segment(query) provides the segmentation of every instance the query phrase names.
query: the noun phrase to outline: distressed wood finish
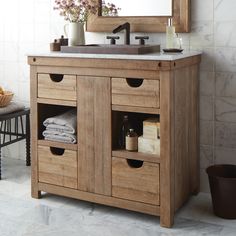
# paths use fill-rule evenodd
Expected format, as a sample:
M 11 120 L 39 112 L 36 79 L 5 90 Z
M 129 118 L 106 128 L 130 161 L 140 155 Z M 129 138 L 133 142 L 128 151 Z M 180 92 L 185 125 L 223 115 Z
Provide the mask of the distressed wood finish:
M 128 159 L 138 160 L 150 162 L 156 163 L 160 163 L 160 159 L 159 155 L 149 154 L 137 152 L 132 152 L 124 150 L 116 150 L 112 151 L 112 156 Z
M 149 114 L 160 114 L 160 109 L 151 108 L 141 107 L 128 106 L 116 105 L 112 105 L 112 109 L 113 111 L 130 112 L 146 113 Z
M 112 157 L 112 196 L 119 198 L 141 202 L 147 203 L 155 205 L 159 205 L 159 164 L 148 162 L 143 162 L 142 166 L 138 168 L 134 168 L 127 163 L 127 159 Z
M 79 147 L 78 152 L 79 152 L 78 173 L 78 185 L 79 189 L 100 194 L 111 195 L 111 109 L 110 86 L 110 78 L 105 77 L 101 78 L 81 76 L 82 77 L 78 77 L 78 99 L 79 103 L 78 120 Z
M 131 32 L 165 32 L 165 28 L 167 23 L 167 19 L 171 16 L 161 16 L 157 17 L 153 16 L 137 17 L 102 17 L 100 13 L 97 16 L 91 15 L 88 20 L 87 25 L 87 31 L 98 32 L 112 32 L 113 29 L 122 24 L 128 21 L 131 25 Z M 172 13 L 173 21 L 176 28 L 176 32 L 190 32 L 190 0 L 173 0 L 173 4 Z M 101 0 L 97 0 L 97 2 L 101 2 Z
M 160 95 L 159 88 L 159 80 L 148 80 L 144 79 L 142 80 L 142 84 L 138 87 L 132 87 L 130 86 L 125 78 L 112 78 L 112 104 L 118 105 L 131 106 L 144 107 L 159 108 L 159 99 Z M 131 83 L 135 79 L 128 79 Z
M 54 154 L 50 151 L 50 147 L 44 146 L 38 146 L 38 164 L 39 178 L 39 182 L 50 183 L 48 184 L 53 184 L 70 188 L 74 188 L 77 189 L 77 153 L 76 151 L 68 150 L 64 150 L 64 153 L 61 155 Z
M 175 159 L 175 188 L 179 189 L 175 193 L 175 209 L 179 208 L 187 198 L 189 196 L 190 188 L 190 175 L 191 177 L 190 168 L 190 163 L 191 155 L 189 152 L 189 140 L 191 140 L 191 137 L 189 137 L 190 121 L 189 112 L 191 107 L 191 101 L 189 87 L 190 82 L 191 84 L 191 79 L 189 79 L 190 75 L 190 68 L 183 68 L 185 69 L 177 70 L 175 72 L 174 98 L 175 102 L 175 129 L 174 133 L 175 139 L 175 153 L 174 151 Z
M 31 121 L 32 153 L 32 197 L 39 198 L 42 191 L 136 211 L 160 216 L 160 224 L 165 227 L 172 227 L 175 212 L 185 202 L 192 193 L 199 193 L 199 148 L 198 69 L 200 61 L 200 55 L 174 61 L 115 60 L 111 59 L 65 58 L 29 57 L 31 81 Z M 119 130 L 122 122 L 122 118 L 127 112 L 134 125 L 141 124 L 144 119 L 151 117 L 160 117 L 160 155 L 153 155 L 117 149 Z M 49 117 L 71 109 L 71 107 L 77 107 L 77 122 L 78 144 L 65 144 L 42 140 L 43 121 Z M 58 74 L 69 75 L 77 79 L 68 87 L 73 90 L 76 83 L 76 100 L 66 100 L 64 96 L 57 98 L 47 98 L 47 93 L 38 98 L 38 74 Z M 49 152 L 50 147 L 65 148 L 65 155 L 73 156 L 68 163 L 68 158 L 56 157 Z M 126 82 L 126 78 L 137 79 L 145 79 L 143 84 L 137 88 L 129 87 Z M 144 161 L 142 166 L 129 167 L 127 159 L 136 164 Z M 117 94 L 121 94 L 122 99 L 114 98 Z M 136 127 L 141 136 L 140 129 Z M 50 84 L 50 78 L 47 77 Z
M 80 191 L 78 190 L 61 187 L 54 185 L 39 183 L 39 188 L 43 191 L 63 196 L 71 197 L 77 199 L 94 202 L 97 203 L 114 207 L 117 207 L 134 211 L 145 213 L 156 216 L 159 216 L 160 212 L 160 210 L 159 206 L 155 205 L 147 204 L 139 202 L 126 200 L 126 199 L 115 198 L 110 196 L 96 194 L 88 192 Z
M 160 130 L 160 154 L 161 158 L 160 173 L 160 200 L 161 204 L 160 205 L 161 225 L 165 227 L 170 227 L 173 225 L 174 211 L 174 194 L 175 190 L 174 183 L 174 174 L 175 170 L 174 165 L 175 165 L 174 160 L 174 117 L 175 115 L 173 93 L 174 93 L 174 74 L 167 71 L 162 73 L 161 82 L 160 87 L 161 85 L 160 104 L 161 108 L 160 125 L 161 125 Z
M 191 190 L 193 194 L 197 194 L 199 192 L 200 186 L 200 162 L 199 158 L 200 154 L 199 129 L 199 82 L 196 78 L 200 77 L 199 76 L 199 65 L 197 64 L 190 67 L 190 80 L 191 82 L 189 83 L 190 87 L 189 89 L 190 93 L 190 97 L 191 105 L 189 110 L 190 114 L 189 113 L 190 120 L 189 137 L 193 137 L 190 140 L 189 150 L 190 160 L 190 168 L 191 178 L 190 182 Z
M 31 66 L 30 69 L 30 108 L 31 110 L 30 115 L 31 123 L 30 121 L 31 129 L 31 194 L 33 198 L 40 198 L 41 196 L 41 192 L 38 187 L 38 161 L 37 150 L 38 130 L 38 118 L 37 93 L 37 67 L 35 66 Z
M 38 103 L 47 104 L 57 105 L 59 104 L 63 106 L 68 106 L 75 107 L 77 106 L 77 102 L 75 101 L 62 100 L 62 96 L 60 99 L 54 99 L 42 98 L 38 98 L 37 101 Z
M 63 77 L 64 78 L 60 81 L 53 81 L 50 76 L 50 74 L 38 74 L 38 97 L 41 98 L 59 99 L 76 101 L 76 76 L 74 75 L 62 75 Z

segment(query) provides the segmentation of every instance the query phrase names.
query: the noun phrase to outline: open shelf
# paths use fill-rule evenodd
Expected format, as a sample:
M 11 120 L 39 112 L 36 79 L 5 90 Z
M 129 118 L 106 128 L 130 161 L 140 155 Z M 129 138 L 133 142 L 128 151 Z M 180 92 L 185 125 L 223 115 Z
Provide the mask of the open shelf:
M 117 149 L 112 151 L 112 156 L 117 157 L 128 159 L 138 160 L 150 162 L 160 163 L 160 156 L 155 154 L 142 153 L 138 152 L 132 152 L 120 149 Z
M 38 144 L 42 146 L 54 147 L 61 148 L 69 150 L 72 150 L 77 151 L 78 147 L 78 144 L 72 144 L 60 142 L 51 141 L 40 139 L 39 141 L 38 139 Z

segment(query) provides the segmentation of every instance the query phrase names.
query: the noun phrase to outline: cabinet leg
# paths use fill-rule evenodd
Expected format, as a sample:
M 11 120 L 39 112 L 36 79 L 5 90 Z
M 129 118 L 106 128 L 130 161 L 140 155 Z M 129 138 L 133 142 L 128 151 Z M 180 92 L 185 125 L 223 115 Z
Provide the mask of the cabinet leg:
M 174 222 L 174 215 L 163 215 L 165 216 L 160 216 L 160 224 L 162 227 L 171 228 L 173 226 Z
M 32 198 L 39 199 L 41 198 L 41 191 L 36 191 L 38 192 L 32 192 L 31 194 Z
M 40 199 L 41 197 L 41 191 L 40 191 L 37 189 L 33 187 L 31 189 L 31 194 L 32 198 Z

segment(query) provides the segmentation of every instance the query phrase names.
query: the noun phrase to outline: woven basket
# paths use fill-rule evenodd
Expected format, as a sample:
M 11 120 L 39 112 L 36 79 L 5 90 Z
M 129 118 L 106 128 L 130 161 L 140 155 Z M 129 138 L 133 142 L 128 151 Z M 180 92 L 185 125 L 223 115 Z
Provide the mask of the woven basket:
M 4 107 L 8 105 L 11 101 L 12 99 L 14 94 L 13 93 L 9 91 L 5 91 L 4 94 L 5 95 L 0 95 L 0 107 Z

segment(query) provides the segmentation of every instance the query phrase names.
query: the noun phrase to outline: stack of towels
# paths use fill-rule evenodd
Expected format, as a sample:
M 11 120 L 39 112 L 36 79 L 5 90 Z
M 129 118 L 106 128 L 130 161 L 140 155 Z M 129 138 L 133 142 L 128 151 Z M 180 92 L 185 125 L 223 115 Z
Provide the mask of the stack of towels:
M 52 117 L 46 119 L 43 123 L 43 124 L 46 128 L 46 130 L 42 132 L 45 139 L 46 140 L 55 141 L 69 143 L 73 144 L 77 142 L 76 133 L 77 127 L 77 123 L 76 108 L 74 108 L 62 114 Z

